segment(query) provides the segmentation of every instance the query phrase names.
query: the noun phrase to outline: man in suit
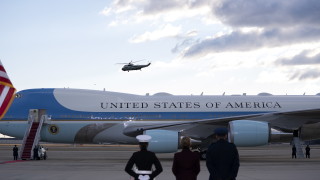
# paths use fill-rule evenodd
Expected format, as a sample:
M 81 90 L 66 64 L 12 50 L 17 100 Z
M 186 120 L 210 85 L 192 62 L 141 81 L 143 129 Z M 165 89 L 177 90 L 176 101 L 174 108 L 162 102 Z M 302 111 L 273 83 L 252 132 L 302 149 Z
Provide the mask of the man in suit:
M 297 158 L 296 153 L 296 149 L 295 145 L 293 145 L 292 150 L 292 159 L 295 158 Z
M 306 158 L 310 158 L 310 148 L 308 144 L 305 149 L 306 153 Z
M 140 151 L 134 152 L 133 154 L 127 163 L 125 170 L 130 176 L 134 178 L 134 180 L 143 180 L 147 179 L 148 180 L 152 180 L 162 172 L 163 170 L 160 162 L 156 156 L 155 153 L 147 150 L 148 144 L 148 143 L 151 139 L 151 136 L 147 135 L 140 135 L 136 137 L 138 139 L 139 143 Z M 152 170 L 152 165 L 154 165 L 156 170 Z M 134 170 L 133 168 L 135 164 L 136 168 Z
M 15 145 L 13 148 L 13 154 L 14 160 L 17 160 L 18 156 L 18 147 Z
M 193 152 L 190 150 L 191 142 L 189 137 L 183 137 L 181 141 L 182 151 L 177 153 L 175 153 L 172 167 L 172 171 L 176 178 L 176 180 L 196 180 L 198 175 L 200 171 L 200 156 L 198 152 Z
M 235 180 L 237 176 L 238 170 L 240 165 L 239 162 L 239 156 L 238 151 L 236 147 L 233 143 L 229 143 L 227 140 L 227 136 L 228 132 L 227 128 L 217 128 L 214 132 L 217 140 L 216 142 L 211 144 L 208 149 L 207 151 L 206 158 L 206 164 L 210 174 L 209 180 Z

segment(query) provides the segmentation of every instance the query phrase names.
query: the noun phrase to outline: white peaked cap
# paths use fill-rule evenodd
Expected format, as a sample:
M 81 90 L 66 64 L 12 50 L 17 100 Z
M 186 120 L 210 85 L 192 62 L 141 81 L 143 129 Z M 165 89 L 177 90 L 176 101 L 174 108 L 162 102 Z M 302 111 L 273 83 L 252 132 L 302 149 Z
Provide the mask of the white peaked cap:
M 140 142 L 149 142 L 150 141 L 152 137 L 148 135 L 140 135 L 136 136 L 136 139 Z

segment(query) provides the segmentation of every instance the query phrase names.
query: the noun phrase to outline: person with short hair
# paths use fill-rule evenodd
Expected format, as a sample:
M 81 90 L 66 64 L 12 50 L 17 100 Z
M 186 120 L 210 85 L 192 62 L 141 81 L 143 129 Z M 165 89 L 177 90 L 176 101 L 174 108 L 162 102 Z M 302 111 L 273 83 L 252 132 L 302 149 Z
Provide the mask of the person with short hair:
M 155 153 L 147 150 L 148 144 L 148 143 L 151 139 L 151 136 L 147 135 L 140 135 L 136 137 L 138 139 L 139 143 L 140 151 L 134 152 L 133 154 L 127 163 L 125 170 L 130 176 L 134 178 L 134 180 L 152 180 L 162 172 L 163 170 L 160 162 L 156 156 Z M 152 170 L 152 165 L 154 165 L 156 170 Z M 137 167 L 133 170 L 134 165 Z
M 310 148 L 308 144 L 305 149 L 306 153 L 306 158 L 310 158 Z
M 296 148 L 294 144 L 292 147 L 292 159 L 295 158 L 297 158 L 296 153 Z
M 239 161 L 239 156 L 238 151 L 236 147 L 233 143 L 229 143 L 227 140 L 228 129 L 226 128 L 216 128 L 214 132 L 217 141 L 215 142 L 210 145 L 207 151 L 206 158 L 206 164 L 210 174 L 209 180 L 235 180 L 237 176 L 240 164 Z
M 14 160 L 17 160 L 18 158 L 18 148 L 16 144 L 13 148 L 13 154 Z
M 191 141 L 189 137 L 183 137 L 181 141 L 182 151 L 174 154 L 174 158 L 172 167 L 172 171 L 176 178 L 176 180 L 196 180 L 198 175 L 200 171 L 200 156 L 198 152 L 192 152 L 190 149 L 191 145 Z
M 37 155 L 39 155 L 38 152 L 39 148 L 38 150 L 38 145 L 35 145 L 34 149 L 33 150 L 33 160 L 39 160 L 39 156 Z

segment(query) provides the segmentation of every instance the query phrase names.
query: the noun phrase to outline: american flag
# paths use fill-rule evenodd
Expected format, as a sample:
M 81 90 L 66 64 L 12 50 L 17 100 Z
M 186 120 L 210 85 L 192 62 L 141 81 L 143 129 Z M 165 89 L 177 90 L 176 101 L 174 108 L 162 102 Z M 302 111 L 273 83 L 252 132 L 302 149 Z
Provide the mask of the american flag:
M 0 60 L 0 118 L 1 120 L 9 108 L 14 98 L 15 90 L 2 64 Z

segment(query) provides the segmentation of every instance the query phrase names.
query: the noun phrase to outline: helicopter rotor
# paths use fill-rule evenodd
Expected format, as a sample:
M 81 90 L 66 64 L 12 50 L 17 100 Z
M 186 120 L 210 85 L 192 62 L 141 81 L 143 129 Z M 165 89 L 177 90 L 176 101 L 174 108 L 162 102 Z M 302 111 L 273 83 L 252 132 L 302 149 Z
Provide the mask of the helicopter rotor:
M 128 64 L 129 66 L 129 64 L 133 65 L 134 63 L 146 60 L 147 59 L 141 59 L 143 60 L 133 61 L 132 60 L 128 63 L 115 63 L 118 64 Z

